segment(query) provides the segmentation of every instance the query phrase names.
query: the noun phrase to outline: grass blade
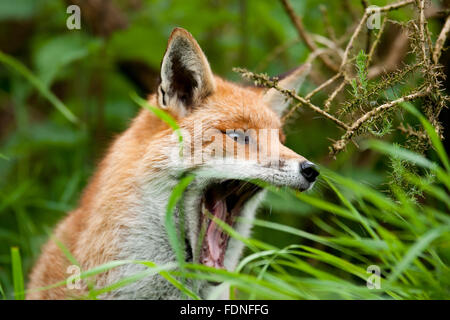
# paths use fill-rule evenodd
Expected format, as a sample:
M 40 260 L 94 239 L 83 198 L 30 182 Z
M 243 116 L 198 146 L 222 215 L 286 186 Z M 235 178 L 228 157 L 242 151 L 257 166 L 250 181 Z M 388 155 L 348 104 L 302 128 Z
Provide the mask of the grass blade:
M 184 250 L 183 246 L 184 242 L 184 238 L 180 239 L 178 236 L 174 218 L 175 208 L 177 204 L 183 195 L 184 191 L 192 181 L 194 178 L 194 176 L 190 175 L 181 179 L 179 183 L 175 187 L 172 192 L 169 198 L 166 211 L 165 224 L 166 229 L 169 239 L 169 241 L 174 251 L 178 261 L 181 267 L 185 263 Z
M 2 300 L 6 300 L 6 296 L 2 286 L 0 283 L 0 293 L 2 297 Z
M 22 263 L 20 255 L 19 248 L 15 247 L 11 247 L 12 274 L 13 273 L 14 295 L 16 300 L 24 300 L 25 298 L 24 281 L 22 267 Z
M 16 59 L 0 51 L 0 62 L 4 63 L 27 79 L 57 110 L 63 114 L 63 116 L 73 123 L 77 123 L 78 121 L 77 117 L 69 110 L 65 104 L 48 89 L 46 85 L 31 72 L 26 66 Z
M 431 230 L 417 240 L 417 242 L 412 246 L 410 248 L 405 255 L 401 261 L 396 265 L 392 274 L 388 278 L 388 282 L 391 283 L 395 281 L 408 267 L 429 245 L 431 242 L 440 236 L 445 232 L 449 232 L 450 228 L 448 226 L 444 226 Z

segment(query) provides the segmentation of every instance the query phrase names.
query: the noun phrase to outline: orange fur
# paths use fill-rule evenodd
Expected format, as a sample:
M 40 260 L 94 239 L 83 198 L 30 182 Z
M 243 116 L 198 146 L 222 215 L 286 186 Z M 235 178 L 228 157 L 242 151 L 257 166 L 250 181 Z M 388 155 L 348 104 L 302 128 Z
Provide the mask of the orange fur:
M 71 212 L 56 228 L 55 238 L 68 248 L 84 270 L 103 264 L 116 258 L 116 249 L 113 245 L 117 230 L 125 227 L 123 221 L 129 218 L 126 203 L 123 198 L 133 192 L 133 174 L 140 174 L 132 171 L 136 162 L 146 154 L 154 154 L 154 162 L 165 155 L 160 153 L 162 137 L 171 134 L 171 130 L 166 124 L 146 110 L 142 110 L 132 123 L 129 129 L 116 139 L 104 159 L 99 165 L 96 173 L 84 192 L 78 209 Z M 206 108 L 200 107 L 189 116 L 178 120 L 181 128 L 190 128 L 194 119 L 211 122 L 217 129 L 238 128 L 280 128 L 281 124 L 277 116 L 261 103 L 261 91 L 242 87 L 228 82 L 216 77 L 217 91 L 205 101 Z M 42 253 L 31 274 L 28 288 L 32 291 L 27 295 L 27 299 L 62 299 L 70 296 L 64 286 L 44 291 L 33 291 L 33 289 L 50 285 L 65 279 L 68 275 L 65 270 L 71 264 L 52 239 L 43 248 Z M 290 159 L 294 158 L 303 159 L 299 155 L 282 145 L 280 158 Z M 155 95 L 149 98 L 150 104 L 156 104 Z M 154 163 L 149 163 L 148 170 L 155 170 Z M 102 277 L 97 280 L 101 283 Z
M 134 218 L 131 208 L 133 196 L 139 193 L 137 182 L 144 177 L 150 177 L 160 169 L 157 165 L 168 159 L 162 150 L 173 142 L 168 137 L 173 132 L 164 122 L 146 110 L 142 110 L 125 132 L 116 139 L 99 165 L 97 171 L 86 188 L 77 209 L 71 212 L 57 227 L 54 235 L 71 253 L 84 271 L 119 258 L 117 245 L 121 235 L 127 233 L 128 221 Z M 222 130 L 235 129 L 281 129 L 281 123 L 277 114 L 264 103 L 262 89 L 243 87 L 226 81 L 218 77 L 214 77 L 214 86 L 208 87 L 204 97 L 197 102 L 192 112 L 182 118 L 172 109 L 167 109 L 177 120 L 180 127 L 192 132 L 194 121 L 206 123 L 204 130 L 211 128 Z M 70 275 L 66 273 L 67 267 L 71 264 L 54 240 L 50 240 L 42 249 L 42 253 L 31 273 L 28 288 L 27 299 L 64 299 L 86 294 L 86 286 L 77 291 L 70 291 L 64 286 L 42 291 L 36 289 L 54 284 L 63 280 Z M 280 145 L 280 159 L 304 161 L 305 159 L 277 141 Z M 96 284 L 100 286 L 107 283 L 107 272 L 96 278 Z M 151 95 L 148 101 L 155 106 L 159 105 L 157 95 Z M 207 61 L 203 58 L 202 63 L 207 65 Z M 195 44 L 195 50 L 202 50 Z M 210 82 L 208 73 L 205 79 Z M 182 36 L 184 31 L 177 30 Z

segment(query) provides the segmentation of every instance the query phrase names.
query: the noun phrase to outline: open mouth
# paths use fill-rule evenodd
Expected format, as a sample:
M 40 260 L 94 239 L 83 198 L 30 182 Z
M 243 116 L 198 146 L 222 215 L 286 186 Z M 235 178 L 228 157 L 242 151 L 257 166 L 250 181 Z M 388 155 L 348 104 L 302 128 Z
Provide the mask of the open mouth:
M 204 265 L 217 268 L 224 268 L 224 259 L 230 236 L 219 226 L 211 219 L 211 215 L 223 221 L 233 228 L 236 219 L 241 213 L 246 202 L 262 188 L 248 182 L 236 180 L 228 180 L 221 183 L 215 183 L 209 186 L 204 192 L 201 203 L 201 224 L 204 235 L 201 246 L 200 261 Z

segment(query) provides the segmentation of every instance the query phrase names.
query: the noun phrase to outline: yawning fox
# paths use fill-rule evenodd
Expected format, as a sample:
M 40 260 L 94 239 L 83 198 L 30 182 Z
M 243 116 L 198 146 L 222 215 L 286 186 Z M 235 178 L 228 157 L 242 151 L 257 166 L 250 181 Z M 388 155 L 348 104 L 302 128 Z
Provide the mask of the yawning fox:
M 87 294 L 88 286 L 84 285 L 75 289 L 61 286 L 47 290 L 35 290 L 65 280 L 69 275 L 66 270 L 73 264 L 62 251 L 65 246 L 84 271 L 111 261 L 120 260 L 145 260 L 161 265 L 177 261 L 166 231 L 165 223 L 168 200 L 179 179 L 187 174 L 194 175 L 193 180 L 186 189 L 181 203 L 175 210 L 175 218 L 179 224 L 180 208 L 183 207 L 186 261 L 231 270 L 235 269 L 243 249 L 243 244 L 224 231 L 211 219 L 211 215 L 227 223 L 243 236 L 248 238 L 255 213 L 265 191 L 250 181 L 264 181 L 280 186 L 288 186 L 302 191 L 311 188 L 318 174 L 313 164 L 283 145 L 280 116 L 289 103 L 277 90 L 237 85 L 213 75 L 206 57 L 191 34 L 184 29 L 175 28 L 170 36 L 161 66 L 160 83 L 156 93 L 148 97 L 148 103 L 167 112 L 176 120 L 184 138 L 184 148 L 181 155 L 179 142 L 170 126 L 147 109 L 143 109 L 124 133 L 115 140 L 83 194 L 78 208 L 69 214 L 57 227 L 53 237 L 43 248 L 42 253 L 31 274 L 27 299 L 64 299 Z M 179 290 L 160 275 L 152 275 L 101 296 L 107 299 L 171 299 L 184 298 Z M 99 288 L 146 269 L 143 265 L 130 263 L 110 270 L 97 276 L 94 286 Z M 285 89 L 297 89 L 311 65 L 305 63 L 278 82 Z M 206 282 L 195 283 L 201 297 L 205 297 L 214 285 Z M 200 160 L 186 161 L 193 154 L 200 155 Z M 262 151 L 276 147 L 276 153 Z M 236 150 L 240 148 L 244 150 L 240 155 Z M 200 149 L 190 148 L 195 143 Z

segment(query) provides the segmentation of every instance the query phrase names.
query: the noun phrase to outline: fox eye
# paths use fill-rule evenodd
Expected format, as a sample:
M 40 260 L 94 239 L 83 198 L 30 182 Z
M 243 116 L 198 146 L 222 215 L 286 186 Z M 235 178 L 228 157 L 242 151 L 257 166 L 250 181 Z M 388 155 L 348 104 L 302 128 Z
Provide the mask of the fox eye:
M 236 142 L 243 144 L 249 144 L 250 142 L 250 136 L 244 134 L 244 132 L 240 131 L 228 131 L 228 129 L 226 133 L 227 135 L 227 136 L 234 140 Z

